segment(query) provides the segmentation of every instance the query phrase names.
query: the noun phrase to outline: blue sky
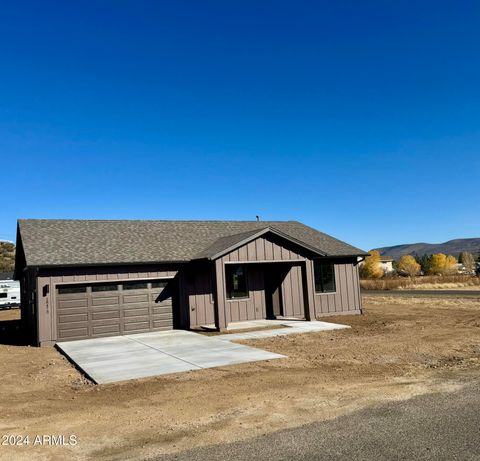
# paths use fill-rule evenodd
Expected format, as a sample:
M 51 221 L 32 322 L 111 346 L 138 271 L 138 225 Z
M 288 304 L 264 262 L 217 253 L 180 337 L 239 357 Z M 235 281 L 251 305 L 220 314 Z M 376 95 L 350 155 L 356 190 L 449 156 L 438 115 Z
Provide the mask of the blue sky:
M 480 4 L 474 1 L 388 2 L 174 1 L 127 1 L 3 3 L 0 18 L 0 154 L 2 162 L 3 203 L 0 222 L 0 238 L 14 240 L 16 218 L 181 219 L 289 219 L 297 219 L 365 249 L 379 246 L 420 241 L 439 242 L 454 238 L 480 237 Z

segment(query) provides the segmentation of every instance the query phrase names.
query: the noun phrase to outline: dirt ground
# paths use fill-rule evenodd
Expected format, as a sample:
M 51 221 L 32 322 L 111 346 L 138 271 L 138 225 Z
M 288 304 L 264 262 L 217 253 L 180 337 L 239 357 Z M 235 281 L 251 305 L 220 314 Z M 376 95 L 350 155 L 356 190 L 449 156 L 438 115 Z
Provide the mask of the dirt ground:
M 0 446 L 0 459 L 88 460 L 141 459 L 203 445 L 244 439 L 280 429 L 332 418 L 376 403 L 407 398 L 426 393 L 455 390 L 474 379 L 480 379 L 480 300 L 463 298 L 447 299 L 371 297 L 365 299 L 364 315 L 331 317 L 325 320 L 352 325 L 352 329 L 292 335 L 244 342 L 250 345 L 287 355 L 284 359 L 198 371 L 109 385 L 95 386 L 86 381 L 54 348 L 36 348 L 0 344 L 0 434 L 30 434 L 30 444 L 23 446 Z M 35 435 L 65 435 L 67 440 L 73 433 L 76 437 L 77 445 L 60 447 L 33 445 Z M 0 334 L 2 321 L 16 312 L 0 312 Z

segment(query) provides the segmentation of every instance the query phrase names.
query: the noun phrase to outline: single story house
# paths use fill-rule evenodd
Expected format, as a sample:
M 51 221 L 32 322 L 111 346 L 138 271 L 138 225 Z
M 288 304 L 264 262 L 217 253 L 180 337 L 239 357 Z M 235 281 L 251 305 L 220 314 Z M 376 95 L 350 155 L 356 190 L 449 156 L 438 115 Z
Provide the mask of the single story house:
M 187 329 L 209 325 L 221 330 L 232 322 L 270 318 L 294 318 L 311 320 L 321 316 L 360 313 L 362 307 L 359 287 L 358 260 L 367 254 L 363 251 L 296 221 L 165 221 L 117 220 L 45 220 L 27 219 L 18 221 L 15 278 L 20 281 L 22 317 L 35 345 L 51 345 L 55 342 L 163 330 L 175 328 Z
M 392 257 L 388 256 L 382 256 L 381 255 L 379 263 L 378 261 L 378 266 L 384 273 L 385 274 L 393 273 L 394 269 L 393 264 L 394 260 Z M 364 258 L 360 258 L 359 267 L 362 267 L 364 263 Z
M 388 256 L 381 256 L 380 261 L 380 266 L 386 275 L 387 274 L 394 272 L 393 264 L 394 260 L 392 257 Z

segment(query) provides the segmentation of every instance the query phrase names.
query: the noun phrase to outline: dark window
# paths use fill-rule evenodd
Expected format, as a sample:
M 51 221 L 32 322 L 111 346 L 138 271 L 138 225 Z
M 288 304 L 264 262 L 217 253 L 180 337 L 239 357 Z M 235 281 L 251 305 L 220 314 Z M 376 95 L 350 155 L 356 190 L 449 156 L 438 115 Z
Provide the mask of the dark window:
M 167 286 L 168 282 L 164 280 L 162 281 L 156 281 L 152 282 L 152 288 L 159 288 L 163 289 Z
M 109 283 L 105 284 L 96 284 L 92 285 L 92 292 L 98 292 L 113 291 L 117 291 L 118 289 L 118 284 L 116 283 Z
M 148 283 L 146 282 L 129 282 L 123 284 L 123 289 L 126 290 L 131 290 L 144 289 L 148 288 Z
M 335 292 L 336 290 L 335 280 L 334 265 L 335 264 L 327 262 L 319 261 L 314 261 L 315 290 L 318 293 L 322 293 Z
M 82 293 L 86 293 L 86 290 L 87 286 L 85 285 L 64 285 L 58 287 L 58 294 L 71 294 Z
M 246 269 L 245 265 L 233 265 L 229 264 L 225 266 L 226 278 L 227 299 L 244 298 L 249 296 L 247 284 L 247 278 Z

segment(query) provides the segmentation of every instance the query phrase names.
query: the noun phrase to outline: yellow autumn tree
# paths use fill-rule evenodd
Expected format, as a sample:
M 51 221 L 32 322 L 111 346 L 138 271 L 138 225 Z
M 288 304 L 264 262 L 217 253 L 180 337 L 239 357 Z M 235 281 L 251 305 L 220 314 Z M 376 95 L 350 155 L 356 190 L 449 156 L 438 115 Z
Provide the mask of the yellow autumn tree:
M 458 259 L 451 255 L 448 255 L 446 259 L 445 273 L 448 274 L 457 273 L 458 271 L 457 269 Z
M 410 255 L 405 255 L 401 257 L 401 258 L 398 264 L 398 271 L 405 273 L 409 276 L 412 277 L 419 274 L 421 267 L 416 261 L 414 257 Z
M 457 259 L 453 256 L 449 255 L 450 256 L 440 253 L 432 255 L 430 268 L 429 272 L 432 274 L 443 275 L 455 272 L 456 270 Z
M 380 278 L 385 274 L 380 264 L 381 257 L 379 252 L 375 250 L 371 250 L 365 260 L 363 264 L 361 269 L 361 273 L 362 277 L 367 278 Z

